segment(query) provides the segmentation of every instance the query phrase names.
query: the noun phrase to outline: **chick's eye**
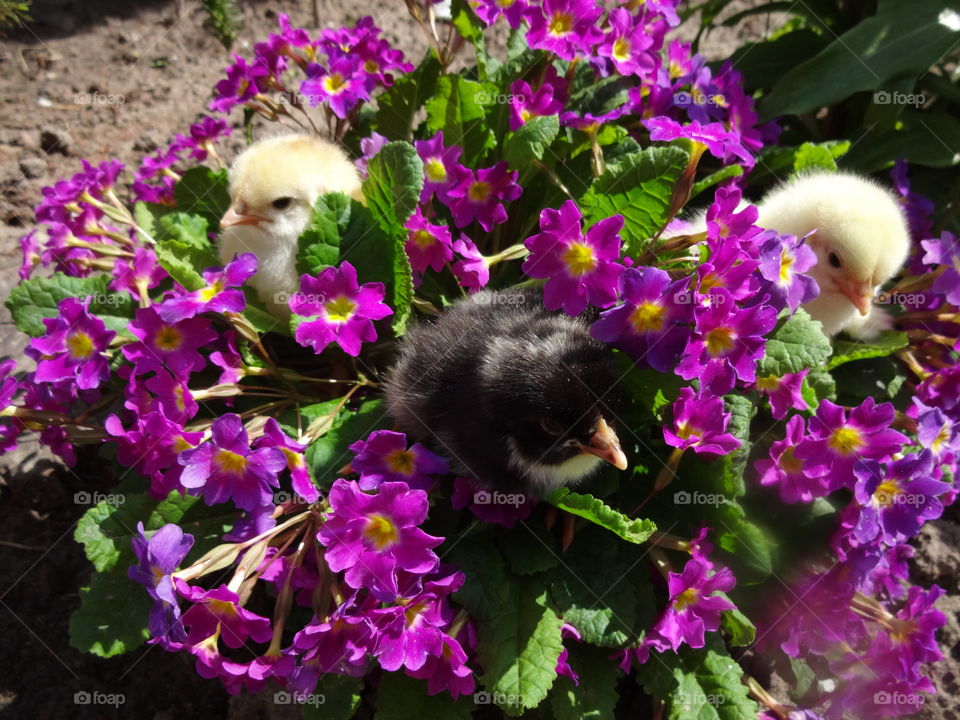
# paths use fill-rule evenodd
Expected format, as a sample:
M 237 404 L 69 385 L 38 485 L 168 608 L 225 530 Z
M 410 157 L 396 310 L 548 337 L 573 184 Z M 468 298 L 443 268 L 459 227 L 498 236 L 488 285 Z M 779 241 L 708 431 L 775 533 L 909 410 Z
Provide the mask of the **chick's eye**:
M 549 418 L 542 418 L 540 423 L 543 430 L 550 435 L 555 436 L 563 435 L 564 429 L 562 425 L 554 420 Z
M 828 261 L 831 266 L 838 269 L 843 265 L 838 255 L 834 252 L 830 252 L 828 256 Z
M 272 203 L 272 207 L 278 210 L 285 210 L 290 207 L 293 202 L 293 197 L 281 197 L 276 199 Z

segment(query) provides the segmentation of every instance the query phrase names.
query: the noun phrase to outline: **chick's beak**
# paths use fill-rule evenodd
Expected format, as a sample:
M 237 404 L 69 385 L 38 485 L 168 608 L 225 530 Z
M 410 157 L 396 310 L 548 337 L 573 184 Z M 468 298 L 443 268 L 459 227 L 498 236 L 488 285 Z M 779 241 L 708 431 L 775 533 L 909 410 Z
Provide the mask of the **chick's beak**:
M 868 316 L 873 303 L 874 289 L 871 285 L 864 283 L 857 285 L 850 285 L 842 283 L 838 283 L 838 288 L 850 301 L 859 311 L 862 316 Z
M 225 228 L 240 225 L 248 225 L 257 226 L 260 222 L 266 220 L 263 217 L 251 214 L 246 214 L 238 213 L 233 204 L 221 218 L 220 223 L 221 228 Z
M 592 454 L 608 462 L 618 469 L 625 470 L 629 464 L 620 444 L 618 438 L 612 428 L 601 418 L 595 432 L 587 444 L 580 444 L 581 452 Z

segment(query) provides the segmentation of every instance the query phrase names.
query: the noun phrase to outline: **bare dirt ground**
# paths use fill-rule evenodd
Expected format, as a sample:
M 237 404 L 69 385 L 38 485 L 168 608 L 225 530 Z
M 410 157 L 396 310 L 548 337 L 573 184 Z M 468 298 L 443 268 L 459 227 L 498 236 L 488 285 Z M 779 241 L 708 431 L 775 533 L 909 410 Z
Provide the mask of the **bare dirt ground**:
M 79 170 L 79 157 L 97 162 L 114 156 L 134 167 L 140 158 L 188 127 L 205 108 L 211 90 L 230 58 L 224 49 L 201 25 L 204 15 L 196 0 L 35 0 L 29 26 L 0 39 L 0 299 L 16 284 L 20 253 L 17 238 L 30 228 L 41 188 Z M 201 717 L 242 719 L 286 717 L 283 707 L 251 698 L 229 699 L 216 683 L 198 678 L 188 657 L 147 648 L 106 661 L 76 651 L 68 644 L 67 625 L 90 567 L 71 534 L 85 507 L 73 502 L 77 490 L 109 489 L 112 481 L 101 474 L 94 456 L 82 456 L 78 466 L 70 470 L 28 441 L 0 463 L 0 716 L 14 718 L 134 717 L 161 720 Z M 960 533 L 956 515 L 929 526 L 921 540 L 917 572 L 924 583 L 938 582 L 951 592 L 943 607 L 953 618 L 943 637 L 945 650 L 960 640 L 957 611 L 958 562 L 954 553 Z M 415 62 L 427 47 L 401 1 L 327 0 L 320 3 L 321 26 L 338 26 L 373 14 L 386 37 Z M 310 2 L 239 0 L 245 27 L 232 51 L 249 56 L 249 48 L 276 27 L 277 13 L 287 12 L 295 23 L 315 30 Z M 759 38 L 777 24 L 777 18 L 761 14 L 738 26 L 713 32 L 700 49 L 712 60 L 727 57 L 744 41 Z M 944 695 L 927 708 L 923 717 L 957 719 L 957 650 L 935 679 Z M 16 332 L 5 309 L 0 307 L 0 354 L 20 358 L 26 340 Z M 75 692 L 122 693 L 125 703 L 117 707 L 77 705 Z M 759 5 L 761 0 L 747 0 L 740 7 Z M 693 24 L 679 31 L 689 39 Z

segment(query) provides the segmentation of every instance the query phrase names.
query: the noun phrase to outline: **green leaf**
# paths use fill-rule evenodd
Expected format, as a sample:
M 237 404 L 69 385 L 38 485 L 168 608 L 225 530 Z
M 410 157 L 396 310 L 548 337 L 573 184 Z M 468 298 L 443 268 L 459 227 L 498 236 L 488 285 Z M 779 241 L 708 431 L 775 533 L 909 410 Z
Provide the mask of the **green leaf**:
M 676 654 L 669 652 L 660 653 L 638 669 L 638 678 L 648 693 L 666 701 L 668 705 L 667 720 L 755 720 L 759 711 L 757 704 L 748 697 L 748 689 L 742 684 L 743 670 L 729 655 L 716 635 L 709 635 L 705 647 L 697 650 L 684 647 Z
M 622 214 L 625 222 L 621 234 L 625 244 L 625 254 L 635 258 L 666 222 L 671 198 L 675 186 L 687 163 L 688 155 L 681 147 L 665 147 L 653 147 L 628 156 L 614 169 L 610 169 L 595 180 L 580 200 L 580 206 L 587 226 L 617 214 Z
M 521 575 L 531 575 L 554 568 L 560 562 L 559 553 L 554 536 L 549 533 L 539 524 L 519 523 L 516 528 L 497 534 L 497 542 L 512 572 Z
M 761 88 L 767 88 L 777 85 L 781 78 L 796 67 L 798 58 L 812 58 L 829 44 L 829 38 L 808 28 L 803 28 L 782 35 L 773 40 L 747 43 L 739 47 L 731 58 L 731 63 L 743 74 L 745 86 L 748 92 Z M 783 3 L 789 6 L 794 3 Z
M 324 194 L 318 198 L 314 206 L 311 224 L 298 238 L 298 251 L 296 263 L 298 274 L 316 275 L 326 267 L 337 264 L 340 257 L 340 248 L 341 238 L 345 233 L 351 218 L 351 198 L 344 194 L 339 192 Z
M 664 409 L 668 407 L 678 398 L 680 389 L 686 385 L 685 381 L 673 374 L 663 374 L 649 368 L 638 368 L 631 358 L 623 352 L 615 351 L 621 375 L 620 384 L 638 404 L 658 422 L 662 419 Z
M 469 611 L 472 617 L 482 620 L 493 620 L 500 615 L 516 591 L 515 584 L 517 580 L 508 574 L 503 556 L 488 540 L 467 536 L 452 546 L 443 556 L 458 567 L 465 574 L 465 582 L 462 588 L 454 594 L 454 599 Z
M 32 337 L 38 337 L 46 334 L 46 327 L 42 322 L 44 318 L 53 318 L 59 315 L 58 306 L 61 301 L 71 297 L 79 300 L 90 299 L 89 310 L 103 321 L 106 327 L 116 332 L 129 335 L 128 326 L 135 309 L 132 300 L 127 293 L 113 292 L 108 288 L 111 277 L 105 274 L 93 275 L 83 278 L 69 276 L 57 271 L 50 278 L 36 277 L 24 281 L 14 287 L 6 301 L 6 306 L 11 315 L 18 330 Z
M 407 238 L 407 232 L 404 226 L 417 207 L 424 179 L 422 162 L 414 147 L 406 142 L 390 142 L 368 163 L 368 178 L 362 187 L 368 208 L 355 205 L 347 235 L 343 237 L 341 259 L 349 259 L 357 268 L 359 277 L 366 281 L 380 281 L 386 284 L 388 305 L 395 311 L 390 321 L 395 334 L 402 334 L 410 315 L 414 291 L 412 270 L 404 248 Z
M 207 285 L 201 273 L 205 270 L 222 265 L 207 235 L 208 221 L 200 215 L 186 213 L 181 211 L 173 211 L 158 218 L 160 231 L 155 249 L 159 263 L 173 278 L 189 291 L 199 290 Z
M 547 497 L 546 501 L 562 510 L 586 519 L 614 533 L 621 538 L 629 542 L 639 544 L 645 542 L 656 529 L 656 525 L 649 519 L 632 519 L 608 506 L 601 500 L 588 494 L 578 494 L 565 487 L 556 490 Z
M 559 121 L 557 115 L 533 117 L 516 130 L 507 134 L 503 144 L 504 157 L 508 162 L 511 169 L 518 170 L 526 169 L 535 161 L 542 160 L 547 150 L 557 137 L 559 133 Z
M 845 163 L 864 172 L 873 172 L 881 169 L 898 158 L 903 158 L 912 165 L 924 165 L 930 167 L 951 167 L 960 163 L 960 120 L 952 113 L 904 110 L 900 115 L 894 129 L 887 132 L 870 134 L 870 142 L 857 144 L 849 153 Z
M 547 581 L 551 599 L 565 621 L 573 625 L 582 634 L 583 642 L 607 648 L 621 648 L 634 644 L 643 628 L 654 619 L 655 607 L 653 592 L 646 569 L 637 559 L 636 549 L 619 541 L 612 535 L 594 527 L 588 527 L 577 533 L 571 546 L 563 556 L 561 565 L 547 574 Z
M 463 162 L 472 167 L 496 142 L 491 130 L 486 124 L 486 108 L 492 105 L 499 91 L 496 85 L 488 83 L 483 84 L 466 79 L 458 75 L 443 75 L 437 80 L 435 94 L 426 102 L 427 128 L 430 134 L 443 130 L 445 145 L 458 145 L 464 148 Z
M 868 342 L 857 342 L 838 339 L 833 342 L 833 354 L 826 366 L 828 371 L 850 362 L 872 358 L 888 356 L 908 346 L 909 340 L 905 332 L 885 331 L 875 340 Z
M 815 410 L 823 399 L 836 400 L 836 382 L 832 375 L 823 367 L 812 368 L 810 373 L 805 377 L 802 389 L 802 395 L 811 410 Z
M 794 175 L 810 171 L 821 171 L 834 172 L 838 169 L 835 159 L 835 149 L 807 142 L 800 146 L 794 157 Z M 846 149 L 849 149 L 850 143 L 846 142 Z
M 807 368 L 817 367 L 825 363 L 833 349 L 829 339 L 823 334 L 821 322 L 812 320 L 806 311 L 800 308 L 791 316 L 781 321 L 767 341 L 765 355 L 758 364 L 757 377 L 766 377 L 772 375 L 779 377 L 789 373 L 795 373 Z
M 329 673 L 321 676 L 314 691 L 304 699 L 309 701 L 301 704 L 300 716 L 304 720 L 351 720 L 360 706 L 363 684 L 362 679 Z M 293 698 L 288 691 L 287 697 Z
M 81 606 L 71 614 L 69 623 L 70 643 L 76 649 L 106 658 L 127 652 L 143 644 L 148 638 L 147 623 L 151 602 L 145 588 L 126 577 L 126 568 L 119 568 L 114 572 L 92 574 L 89 586 L 80 588 Z
M 484 32 L 484 26 L 465 0 L 455 0 L 452 4 L 452 23 L 460 34 L 473 45 L 476 54 L 478 74 L 481 80 L 485 79 L 500 66 L 500 62 L 489 54 L 486 47 Z
M 428 51 L 425 57 L 413 72 L 400 76 L 393 85 L 377 98 L 377 110 L 374 120 L 375 130 L 391 140 L 412 140 L 416 115 L 427 98 L 431 97 L 435 91 L 437 79 L 441 76 L 439 63 L 432 51 Z
M 551 693 L 551 707 L 556 720 L 613 720 L 615 708 L 619 699 L 616 686 L 622 674 L 617 666 L 609 657 L 609 650 L 594 648 L 572 642 L 569 651 L 569 662 L 573 671 L 580 675 L 580 684 L 576 686 L 567 678 L 559 678 Z
M 556 664 L 562 650 L 561 629 L 563 622 L 546 604 L 547 591 L 535 578 L 527 578 L 511 589 L 510 600 L 497 618 L 478 622 L 478 652 L 481 665 L 485 671 L 481 683 L 492 693 L 494 702 L 510 716 L 520 716 L 524 710 L 537 706 L 547 695 L 556 677 Z
M 409 677 L 400 672 L 384 672 L 381 678 L 377 696 L 377 709 L 373 720 L 408 720 L 412 718 L 420 718 L 441 720 L 468 720 L 476 707 L 471 696 L 462 696 L 455 701 L 446 691 L 436 695 L 428 695 L 426 681 Z
M 737 164 L 726 166 L 694 183 L 691 191 L 690 200 L 695 198 L 704 191 L 730 178 L 739 177 L 743 174 L 743 166 Z
M 837 103 L 857 92 L 870 90 L 893 78 L 910 75 L 917 76 L 926 71 L 960 39 L 960 30 L 939 19 L 946 6 L 939 0 L 916 0 L 910 3 L 889 3 L 880 8 L 876 16 L 868 18 L 842 34 L 815 56 L 799 64 L 776 82 L 772 91 L 760 102 L 759 109 L 763 120 L 785 114 L 799 114 Z
M 220 219 L 230 206 L 228 170 L 215 170 L 201 166 L 189 168 L 177 183 L 174 190 L 177 209 L 187 213 L 201 216 L 206 220 L 208 228 L 219 229 Z
M 756 635 L 756 627 L 748 617 L 737 608 L 733 610 L 723 611 L 721 621 L 721 627 L 730 637 L 730 644 L 734 646 L 747 646 L 754 642 Z M 716 593 L 725 597 L 727 596 L 723 593 Z
M 390 428 L 392 423 L 380 398 L 365 401 L 357 410 L 343 409 L 334 420 L 331 428 L 307 448 L 305 459 L 317 483 L 324 488 L 329 487 L 338 476 L 338 471 L 352 459 L 352 453 L 348 450 L 349 445 L 366 437 L 371 431 Z
M 731 394 L 724 397 L 725 409 L 731 414 L 727 431 L 741 442 L 740 447 L 729 453 L 707 462 L 696 457 L 690 460 L 692 467 L 697 468 L 693 474 L 696 479 L 696 487 L 706 492 L 717 492 L 729 499 L 735 499 L 746 494 L 744 475 L 751 446 L 750 439 L 750 428 L 752 419 L 756 412 L 756 407 L 749 395 Z

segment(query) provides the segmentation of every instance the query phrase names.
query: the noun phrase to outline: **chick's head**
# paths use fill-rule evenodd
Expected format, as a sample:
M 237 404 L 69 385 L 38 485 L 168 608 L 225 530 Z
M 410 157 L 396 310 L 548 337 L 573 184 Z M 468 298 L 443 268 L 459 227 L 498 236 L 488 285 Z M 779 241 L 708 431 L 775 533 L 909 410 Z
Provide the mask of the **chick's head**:
M 562 320 L 546 319 L 538 322 L 521 336 L 497 339 L 485 364 L 483 374 L 492 398 L 492 409 L 509 449 L 509 464 L 523 480 L 544 490 L 575 482 L 598 469 L 604 460 L 622 470 L 628 465 L 613 426 L 611 406 L 616 404 L 616 376 L 614 364 L 608 350 L 579 331 L 572 331 Z
M 302 135 L 287 135 L 261 141 L 251 146 L 236 159 L 230 171 L 230 188 L 231 206 L 221 220 L 221 228 L 252 226 L 271 236 L 278 242 L 294 243 L 310 221 L 314 203 L 322 193 L 337 191 L 359 198 L 360 182 L 354 165 L 338 146 L 320 139 Z
M 817 256 L 817 265 L 808 272 L 819 283 L 821 296 L 816 302 L 850 303 L 849 308 L 865 316 L 869 313 L 876 288 L 894 276 L 906 259 L 910 245 L 909 231 L 902 212 L 893 195 L 878 185 L 857 175 L 845 173 L 819 173 L 801 176 L 771 193 L 760 206 L 758 224 L 781 232 L 802 236 L 813 233 L 806 241 Z

